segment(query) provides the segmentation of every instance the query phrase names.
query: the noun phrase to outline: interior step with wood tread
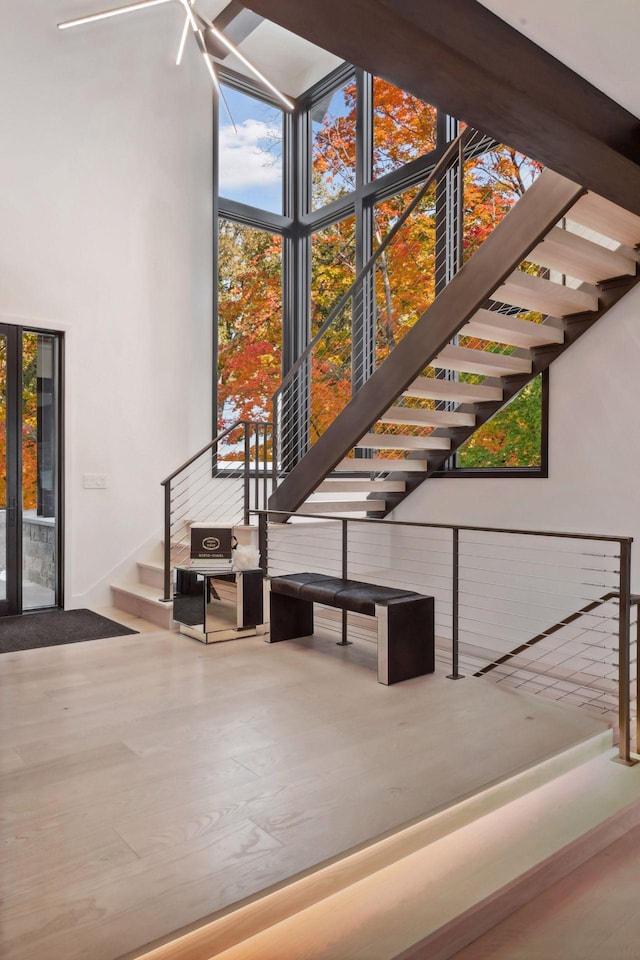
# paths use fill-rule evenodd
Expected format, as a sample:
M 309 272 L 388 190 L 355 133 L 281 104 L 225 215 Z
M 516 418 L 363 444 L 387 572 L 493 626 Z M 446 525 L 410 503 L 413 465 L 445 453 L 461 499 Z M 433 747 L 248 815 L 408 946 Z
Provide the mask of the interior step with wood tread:
M 379 423 L 424 427 L 451 427 L 474 426 L 476 419 L 474 415 L 460 412 L 422 409 L 399 406 L 393 406 L 379 418 Z
M 625 256 L 618 250 L 613 250 L 570 231 L 555 226 L 527 258 L 540 265 L 592 284 L 598 283 L 605 279 L 624 275 L 634 276 L 636 270 L 636 259 Z
M 301 513 L 321 514 L 334 512 L 339 513 L 384 512 L 386 508 L 386 501 L 383 499 L 372 499 L 368 500 L 310 500 L 306 501 L 301 509 Z
M 562 329 L 549 323 L 539 323 L 491 310 L 480 309 L 460 331 L 460 335 L 473 337 L 507 345 L 524 348 L 530 348 L 555 343 L 561 345 L 564 341 L 564 333 Z
M 437 369 L 444 369 L 486 376 L 495 377 L 530 373 L 532 369 L 532 363 L 530 359 L 451 345 L 447 345 L 432 361 L 430 365 Z
M 640 217 L 604 198 L 592 192 L 588 192 L 577 201 L 566 215 L 568 219 L 628 246 L 633 247 L 640 243 Z
M 468 383 L 463 381 L 447 380 L 435 377 L 419 377 L 403 392 L 402 396 L 455 403 L 468 403 L 495 402 L 503 399 L 503 390 L 498 386 Z
M 352 458 L 347 457 L 341 461 L 334 467 L 334 471 L 339 472 L 385 473 L 390 472 L 396 472 L 400 473 L 411 472 L 419 473 L 428 471 L 428 464 L 426 460 L 400 460 L 373 458 L 368 459 Z
M 597 292 L 592 293 L 587 291 L 574 289 L 522 271 L 515 271 L 507 279 L 490 297 L 495 301 L 553 316 L 564 316 L 587 311 L 596 311 L 598 307 Z
M 404 493 L 406 489 L 406 483 L 402 480 L 375 480 L 363 478 L 328 478 L 320 484 L 316 491 L 318 493 L 363 493 L 367 492 L 386 493 Z
M 368 433 L 355 446 L 359 448 L 374 449 L 417 450 L 446 450 L 450 449 L 451 442 L 448 438 L 428 436 L 424 437 L 396 434 Z

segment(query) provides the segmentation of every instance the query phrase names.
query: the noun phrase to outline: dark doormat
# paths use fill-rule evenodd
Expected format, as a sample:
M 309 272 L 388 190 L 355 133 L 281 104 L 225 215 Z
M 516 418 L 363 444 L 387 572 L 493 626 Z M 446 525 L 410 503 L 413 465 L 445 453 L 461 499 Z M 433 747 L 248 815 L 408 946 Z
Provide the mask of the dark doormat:
M 86 609 L 67 610 L 59 610 L 40 612 L 0 618 L 0 653 L 13 652 L 30 649 L 135 634 L 139 632 Z

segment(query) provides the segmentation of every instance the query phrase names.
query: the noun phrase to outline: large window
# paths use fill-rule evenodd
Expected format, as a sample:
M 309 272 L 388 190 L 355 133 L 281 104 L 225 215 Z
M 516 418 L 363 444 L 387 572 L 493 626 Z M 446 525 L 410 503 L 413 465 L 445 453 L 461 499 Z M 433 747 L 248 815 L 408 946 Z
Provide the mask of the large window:
M 373 175 L 377 177 L 398 169 L 405 164 L 434 150 L 437 144 L 437 113 L 436 108 L 405 92 L 377 76 L 373 81 Z
M 238 419 L 269 419 L 271 398 L 281 379 L 282 303 L 282 265 L 281 238 L 268 232 L 222 219 L 219 223 L 218 290 L 218 424 L 222 430 Z
M 309 111 L 312 142 L 312 182 L 311 199 L 314 210 L 354 190 L 356 186 L 356 84 L 354 79 L 331 92 L 315 103 Z
M 219 192 L 221 196 L 267 211 L 282 213 L 283 178 L 282 160 L 283 134 L 283 113 L 276 107 L 223 84 L 224 99 L 220 106 L 220 116 L 218 138 L 219 172 Z
M 431 188 L 378 260 L 373 282 L 354 299 L 346 295 L 350 285 L 415 195 L 460 125 L 454 120 L 384 80 L 345 65 L 300 98 L 292 119 L 261 95 L 251 96 L 246 82 L 225 74 L 225 103 L 219 105 L 218 362 L 218 421 L 221 428 L 239 418 L 271 418 L 270 397 L 311 339 L 315 338 L 343 295 L 347 298 L 329 332 L 322 334 L 309 364 L 296 367 L 295 407 L 288 447 L 302 453 L 328 426 L 358 388 L 424 312 L 462 263 L 473 254 L 541 170 L 525 157 L 486 138 L 469 150 L 462 181 Z M 545 465 L 546 392 L 541 378 L 533 381 L 451 458 L 445 470 L 469 475 L 493 470 L 540 471 Z M 460 337 L 461 346 L 507 353 L 513 348 Z M 408 406 L 443 406 L 442 402 L 405 399 Z M 531 314 L 520 314 L 533 321 L 543 319 Z

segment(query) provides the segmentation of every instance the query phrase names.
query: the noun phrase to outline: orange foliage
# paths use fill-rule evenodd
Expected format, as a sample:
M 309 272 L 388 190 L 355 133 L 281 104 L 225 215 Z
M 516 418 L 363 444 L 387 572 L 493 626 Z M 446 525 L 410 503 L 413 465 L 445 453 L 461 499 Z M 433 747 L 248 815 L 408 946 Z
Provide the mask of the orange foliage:
M 264 419 L 270 418 L 270 399 L 281 379 L 282 301 L 281 239 L 251 227 L 223 221 L 220 230 L 219 316 L 220 320 L 219 372 L 219 411 L 221 427 L 239 418 Z M 378 365 L 432 302 L 436 294 L 436 246 L 435 189 L 430 190 L 377 263 L 374 290 L 377 328 L 372 353 Z M 501 147 L 466 162 L 464 174 L 464 228 L 463 257 L 465 261 L 477 249 L 522 194 L 541 168 L 512 149 Z M 374 82 L 374 176 L 380 176 L 433 150 L 436 145 L 436 109 L 378 78 Z M 356 163 L 356 84 L 347 84 L 333 101 L 339 108 L 332 114 L 329 108 L 319 128 L 314 129 L 312 167 L 314 209 L 354 190 Z M 312 360 L 309 411 L 310 440 L 320 435 L 351 398 L 352 303 L 348 305 L 319 343 Z M 351 217 L 314 234 L 311 255 L 311 337 L 318 330 L 355 277 L 355 219 Z M 416 193 L 417 187 L 379 203 L 374 210 L 374 247 L 378 245 Z M 484 446 L 499 449 L 512 441 L 494 430 L 487 434 Z

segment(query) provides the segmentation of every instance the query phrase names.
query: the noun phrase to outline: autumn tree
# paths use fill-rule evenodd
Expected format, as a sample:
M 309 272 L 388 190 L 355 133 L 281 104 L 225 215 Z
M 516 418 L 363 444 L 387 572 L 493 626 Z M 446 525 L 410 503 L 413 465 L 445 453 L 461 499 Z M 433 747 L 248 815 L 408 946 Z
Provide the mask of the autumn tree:
M 270 415 L 269 400 L 281 377 L 281 248 L 279 239 L 259 230 L 223 221 L 220 233 L 220 418 L 223 425 L 237 418 L 264 419 Z M 375 364 L 379 364 L 436 297 L 436 191 L 432 188 L 377 262 L 374 287 L 376 325 L 373 351 Z M 467 161 L 464 170 L 464 221 L 463 258 L 468 260 L 535 178 L 540 167 L 510 148 L 499 147 Z M 315 113 L 312 152 L 312 205 L 315 210 L 354 190 L 356 167 L 356 84 L 351 81 Z M 374 79 L 373 173 L 376 178 L 432 151 L 436 144 L 436 109 L 380 79 Z M 349 302 L 316 346 L 310 364 L 309 430 L 312 442 L 325 429 L 350 399 L 352 382 L 352 338 L 357 335 L 357 316 L 362 304 Z M 316 334 L 355 277 L 355 223 L 352 217 L 316 232 L 311 241 L 311 337 Z M 468 465 L 514 464 L 534 457 L 539 428 L 540 390 L 532 385 L 490 424 L 479 430 L 461 456 Z M 377 247 L 419 189 L 414 188 L 379 202 L 373 212 L 373 245 Z M 463 345 L 502 352 L 510 350 L 500 345 L 468 340 Z M 523 438 L 526 425 L 532 425 L 531 443 Z

